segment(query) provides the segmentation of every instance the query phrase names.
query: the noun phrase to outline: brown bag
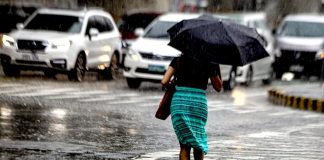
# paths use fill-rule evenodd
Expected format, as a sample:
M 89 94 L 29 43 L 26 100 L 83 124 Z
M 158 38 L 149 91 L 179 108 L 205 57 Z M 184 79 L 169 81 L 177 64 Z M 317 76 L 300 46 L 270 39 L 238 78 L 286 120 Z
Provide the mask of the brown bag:
M 173 82 L 171 82 L 166 89 L 166 91 L 160 103 L 155 115 L 156 118 L 163 120 L 167 119 L 167 118 L 170 114 L 170 110 L 172 98 L 175 91 L 175 83 Z

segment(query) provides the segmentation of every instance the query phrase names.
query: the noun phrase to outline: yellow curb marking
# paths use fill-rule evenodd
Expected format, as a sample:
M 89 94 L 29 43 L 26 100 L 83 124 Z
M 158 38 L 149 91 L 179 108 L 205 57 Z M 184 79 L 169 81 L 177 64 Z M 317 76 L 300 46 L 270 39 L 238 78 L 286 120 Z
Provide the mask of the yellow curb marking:
M 323 104 L 321 100 L 318 100 L 317 103 L 317 112 L 322 112 L 322 106 L 323 108 L 322 104 Z
M 299 104 L 299 108 L 302 110 L 305 110 L 305 106 L 304 103 L 305 99 L 306 98 L 302 97 L 301 96 Z
M 308 99 L 308 102 L 307 107 L 309 111 L 312 111 L 313 110 L 312 105 L 313 107 L 313 100 L 312 99 Z

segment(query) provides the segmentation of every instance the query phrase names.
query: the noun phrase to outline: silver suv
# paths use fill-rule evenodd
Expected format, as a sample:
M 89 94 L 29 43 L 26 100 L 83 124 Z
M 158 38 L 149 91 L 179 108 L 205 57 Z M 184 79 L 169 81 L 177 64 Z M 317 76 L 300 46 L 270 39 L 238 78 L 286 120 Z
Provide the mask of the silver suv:
M 117 28 L 113 19 L 110 14 L 100 9 L 78 10 L 41 9 L 40 9 L 27 19 L 26 23 L 17 25 L 18 30 L 1 36 L 0 51 L 0 57 L 4 72 L 6 76 L 18 76 L 21 70 L 40 70 L 44 71 L 45 75 L 52 77 L 58 72 L 62 72 L 67 74 L 70 80 L 78 81 L 82 81 L 86 70 L 94 69 L 100 71 L 106 78 L 111 77 L 121 59 L 121 36 Z
M 276 60 L 274 66 L 274 68 L 278 79 L 281 77 L 283 73 L 288 72 L 292 72 L 298 75 L 312 76 L 313 75 L 318 76 L 321 74 L 323 58 L 324 58 L 324 15 L 288 15 L 282 22 L 277 31 L 276 40 Z

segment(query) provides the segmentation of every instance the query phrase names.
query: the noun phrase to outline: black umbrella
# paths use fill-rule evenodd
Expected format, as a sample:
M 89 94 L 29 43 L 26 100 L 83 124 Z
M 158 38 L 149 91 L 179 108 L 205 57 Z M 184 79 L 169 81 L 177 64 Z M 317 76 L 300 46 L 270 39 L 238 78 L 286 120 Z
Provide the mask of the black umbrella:
M 269 56 L 263 45 L 263 40 L 256 30 L 236 23 L 231 21 L 212 17 L 209 15 L 204 15 L 194 19 L 183 20 L 171 27 L 168 31 L 171 39 L 169 45 L 181 51 L 185 56 L 189 56 L 197 60 L 207 61 L 212 63 L 233 65 L 237 66 L 241 66 L 263 58 Z

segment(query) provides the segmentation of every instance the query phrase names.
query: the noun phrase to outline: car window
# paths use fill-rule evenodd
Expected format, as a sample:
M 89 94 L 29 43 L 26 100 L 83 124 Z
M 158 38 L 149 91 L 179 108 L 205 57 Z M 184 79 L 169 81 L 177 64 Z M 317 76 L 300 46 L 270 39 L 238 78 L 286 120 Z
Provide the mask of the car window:
M 104 32 L 108 32 L 113 30 L 113 25 L 111 21 L 111 20 L 106 17 L 100 17 L 103 19 L 100 21 L 104 27 L 104 31 L 103 29 Z
M 25 29 L 38 30 L 46 30 L 62 32 L 75 33 L 79 33 L 81 30 L 83 22 L 83 18 L 75 16 L 58 15 L 50 14 L 37 14 L 25 27 Z
M 257 28 L 262 29 L 266 29 L 267 28 L 266 23 L 266 21 L 264 20 L 255 20 L 254 23 L 254 27 Z
M 284 36 L 305 37 L 324 37 L 324 23 L 308 22 L 290 21 L 286 21 L 283 26 L 281 31 L 279 34 L 279 35 Z
M 98 29 L 96 24 L 95 17 L 93 16 L 91 17 L 89 17 L 86 30 L 86 35 L 89 35 L 89 32 L 91 28 L 97 28 Z
M 176 22 L 160 21 L 156 21 L 148 30 L 145 34 L 144 37 L 151 38 L 165 38 L 165 39 L 169 38 L 169 36 L 167 32 L 168 29 L 173 26 Z

